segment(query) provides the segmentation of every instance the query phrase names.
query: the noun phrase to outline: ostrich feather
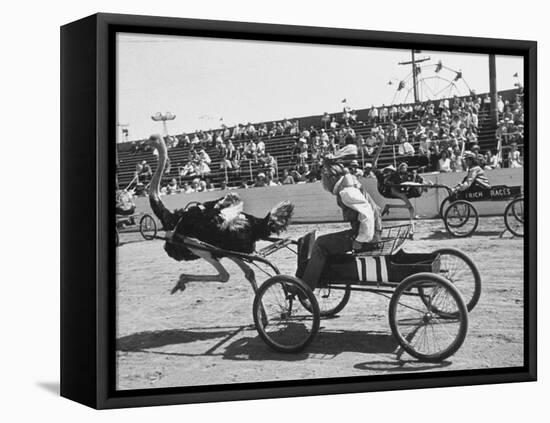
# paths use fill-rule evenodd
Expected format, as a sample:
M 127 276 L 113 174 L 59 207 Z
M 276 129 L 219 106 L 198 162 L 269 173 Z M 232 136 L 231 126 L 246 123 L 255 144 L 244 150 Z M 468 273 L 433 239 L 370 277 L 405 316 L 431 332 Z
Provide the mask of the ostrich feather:
M 278 234 L 283 231 L 287 228 L 290 222 L 294 209 L 294 205 L 288 201 L 283 201 L 275 206 L 270 212 L 268 216 L 269 222 L 269 228 L 271 232 Z

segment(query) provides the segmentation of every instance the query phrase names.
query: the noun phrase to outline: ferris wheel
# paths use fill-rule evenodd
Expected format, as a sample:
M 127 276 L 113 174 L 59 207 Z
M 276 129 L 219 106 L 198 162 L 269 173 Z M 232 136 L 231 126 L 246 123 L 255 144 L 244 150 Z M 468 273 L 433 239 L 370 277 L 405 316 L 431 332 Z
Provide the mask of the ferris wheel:
M 402 79 L 393 78 L 388 81 L 388 85 L 393 87 L 392 98 L 391 104 L 399 104 L 446 98 L 469 95 L 473 93 L 468 83 L 465 78 L 461 69 L 454 69 L 445 65 L 441 60 L 436 63 L 425 63 L 432 60 L 428 57 L 416 59 L 415 54 L 419 52 L 417 49 L 412 51 L 411 61 L 407 62 L 400 62 L 399 65 L 412 65 L 412 71 Z

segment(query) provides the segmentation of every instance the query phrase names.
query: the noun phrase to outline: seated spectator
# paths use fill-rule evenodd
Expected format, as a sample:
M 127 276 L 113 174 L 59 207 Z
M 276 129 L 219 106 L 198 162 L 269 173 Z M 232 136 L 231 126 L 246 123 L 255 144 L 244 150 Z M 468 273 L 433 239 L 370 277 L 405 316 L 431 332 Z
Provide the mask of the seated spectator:
M 485 155 L 485 168 L 486 170 L 490 170 L 495 169 L 500 167 L 498 159 L 498 156 L 493 154 L 492 150 L 487 150 L 486 154 Z
M 264 161 L 264 167 L 266 174 L 267 175 L 272 177 L 275 175 L 277 167 L 277 162 L 274 156 L 273 156 L 269 153 L 267 153 L 267 154 Z
M 167 186 L 167 194 L 174 194 L 178 192 L 179 192 L 179 187 L 176 179 L 174 177 Z
M 349 173 L 357 177 L 362 177 L 364 174 L 362 169 L 361 169 L 357 160 L 352 160 L 349 164 Z
M 198 159 L 205 162 L 208 165 L 212 164 L 211 163 L 211 159 L 210 157 L 202 147 L 199 151 L 198 155 Z
M 290 184 L 294 184 L 296 183 L 294 179 L 290 174 L 288 170 L 289 169 L 284 169 L 283 172 L 282 181 L 281 179 L 281 184 L 285 185 Z
M 263 187 L 267 186 L 266 175 L 262 172 L 261 172 L 257 174 L 253 187 Z
M 153 173 L 150 166 L 149 165 L 146 160 L 143 160 L 140 165 L 139 162 L 136 166 L 136 174 L 138 178 L 138 181 L 143 183 L 146 184 L 150 181 L 151 178 Z
M 422 122 L 418 122 L 418 123 L 412 134 L 413 136 L 413 141 L 419 142 L 422 135 L 426 134 L 426 130 L 425 126 L 423 126 Z
M 256 145 L 256 157 L 264 157 L 265 155 L 265 144 L 260 137 Z
M 202 192 L 206 190 L 206 184 L 204 180 L 199 178 L 195 178 L 194 180 L 193 178 L 192 184 L 191 184 L 194 191 L 195 192 Z
M 189 176 L 193 176 L 197 175 L 196 168 L 192 162 L 187 162 L 184 166 L 180 168 L 179 175 L 182 177 Z
M 260 137 L 269 135 L 268 134 L 267 124 L 263 123 L 258 130 L 258 134 Z
M 517 146 L 516 142 L 511 144 L 511 149 L 508 154 L 508 164 L 510 168 L 522 168 L 523 166 L 520 153 L 518 149 L 517 150 Z
M 267 174 L 266 177 L 266 185 L 271 187 L 272 186 L 276 186 L 280 185 L 277 180 L 274 179 L 271 175 Z
M 442 150 L 440 154 L 440 157 L 438 161 L 438 171 L 444 173 L 450 172 L 452 171 L 451 166 L 451 161 L 448 156 L 448 154 L 446 150 Z
M 368 121 L 369 123 L 375 125 L 373 124 L 378 123 L 379 117 L 379 113 L 378 109 L 373 106 L 375 105 L 372 105 L 371 108 L 368 113 Z
M 401 143 L 409 140 L 409 137 L 407 129 L 400 123 L 397 128 L 397 142 Z
M 256 134 L 256 130 L 254 126 L 254 125 L 249 122 L 246 128 L 246 135 L 250 138 L 254 137 Z
M 451 156 L 451 168 L 453 172 L 460 172 L 466 170 L 464 161 L 463 160 L 460 148 L 456 147 L 455 147 Z
M 274 122 L 272 122 L 271 127 L 270 131 L 269 129 L 268 137 L 271 138 L 276 136 L 277 134 L 277 124 Z
M 381 123 L 386 123 L 389 117 L 389 113 L 388 108 L 383 105 L 381 109 L 379 111 L 379 122 Z
M 290 133 L 290 131 L 293 126 L 293 125 L 286 117 L 283 122 L 284 133 Z
M 407 142 L 409 141 L 404 141 L 403 143 L 399 144 L 398 149 L 398 153 L 399 155 L 410 156 L 414 156 L 415 152 L 414 148 L 411 143 Z
M 337 122 L 335 117 L 332 117 L 331 120 L 330 124 L 330 128 L 332 131 L 336 131 L 339 126 L 339 124 Z
M 243 189 L 248 189 L 248 184 L 246 179 L 242 179 L 238 187 L 238 188 Z
M 195 191 L 191 185 L 187 182 L 184 182 L 182 189 L 182 192 L 186 194 L 194 193 Z
M 244 149 L 244 157 L 248 160 L 253 161 L 257 164 L 257 153 L 256 155 L 257 148 L 256 143 L 251 139 L 248 143 Z
M 196 168 L 197 170 L 197 174 L 201 177 L 203 177 L 210 174 L 211 172 L 211 170 L 209 166 L 205 160 L 199 160 Z
M 205 180 L 205 190 L 208 191 L 214 191 L 215 189 L 215 185 L 208 176 Z

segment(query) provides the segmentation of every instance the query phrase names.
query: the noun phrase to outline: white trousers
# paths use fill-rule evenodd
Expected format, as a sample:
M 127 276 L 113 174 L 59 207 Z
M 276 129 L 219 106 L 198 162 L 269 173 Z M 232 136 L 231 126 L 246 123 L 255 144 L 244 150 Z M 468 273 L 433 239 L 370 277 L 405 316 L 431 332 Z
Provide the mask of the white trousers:
M 358 188 L 350 187 L 346 187 L 341 190 L 339 194 L 342 202 L 348 207 L 358 212 L 360 225 L 356 240 L 357 241 L 363 243 L 371 242 L 373 239 L 375 231 L 375 218 L 373 209 L 370 204 Z

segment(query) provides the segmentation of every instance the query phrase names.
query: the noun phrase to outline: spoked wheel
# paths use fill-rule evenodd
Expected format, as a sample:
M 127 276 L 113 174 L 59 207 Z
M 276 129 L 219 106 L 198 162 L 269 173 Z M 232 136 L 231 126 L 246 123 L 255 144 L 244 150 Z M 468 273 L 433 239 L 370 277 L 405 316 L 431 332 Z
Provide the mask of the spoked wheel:
M 514 235 L 520 237 L 524 237 L 524 201 L 523 197 L 515 199 L 509 203 L 506 207 L 504 215 L 505 224 L 507 229 Z
M 445 248 L 434 251 L 434 254 L 439 254 L 440 261 L 439 270 L 439 274 L 452 283 L 460 292 L 465 302 L 469 312 L 475 307 L 479 300 L 481 293 L 481 278 L 479 270 L 471 258 L 461 251 L 453 248 Z
M 463 200 L 456 200 L 458 201 L 452 202 L 446 210 L 444 216 L 444 220 L 447 231 L 455 237 L 467 237 L 474 233 L 479 223 L 479 218 L 478 213 L 474 206 L 470 202 Z
M 152 216 L 146 213 L 140 220 L 140 232 L 144 239 L 149 240 L 154 239 L 157 234 L 157 226 L 156 222 Z
M 269 279 L 261 286 L 256 294 L 253 305 L 253 316 L 256 328 L 262 339 L 273 349 L 280 352 L 297 352 L 308 346 L 316 335 L 319 329 L 320 320 L 319 305 L 310 288 L 297 278 L 291 276 L 277 275 Z M 304 303 L 308 304 L 308 308 L 304 307 Z
M 351 293 L 351 289 L 349 285 L 343 286 L 332 286 L 331 285 L 324 287 L 316 288 L 313 293 L 317 300 L 321 317 L 332 317 L 341 311 L 347 304 L 350 298 Z M 311 311 L 311 307 L 308 301 L 304 301 L 301 297 L 300 299 L 301 303 L 307 310 Z
M 445 212 L 450 202 L 450 198 L 448 195 L 441 203 L 439 209 L 439 217 L 444 218 Z
M 468 312 L 462 296 L 454 285 L 442 277 L 432 273 L 420 273 L 409 277 L 399 284 L 391 299 L 389 309 L 389 322 L 393 334 L 402 348 L 413 357 L 423 361 L 441 361 L 453 355 L 463 344 L 468 329 Z

